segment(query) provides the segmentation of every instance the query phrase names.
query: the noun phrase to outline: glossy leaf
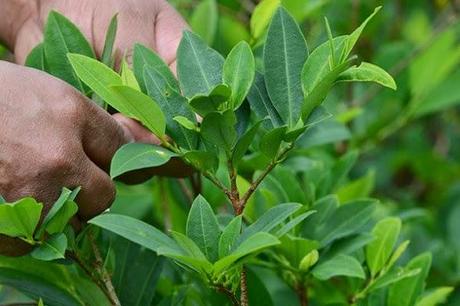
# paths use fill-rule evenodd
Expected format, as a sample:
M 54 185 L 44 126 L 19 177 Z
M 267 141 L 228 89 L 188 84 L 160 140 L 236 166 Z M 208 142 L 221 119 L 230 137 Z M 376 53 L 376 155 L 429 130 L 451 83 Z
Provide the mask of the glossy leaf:
M 190 99 L 189 104 L 193 108 L 195 112 L 202 116 L 205 116 L 210 113 L 226 109 L 228 108 L 224 107 L 224 103 L 230 99 L 232 93 L 230 88 L 226 85 L 220 84 L 215 87 L 211 89 L 210 93 L 206 95 L 197 95 Z
M 115 154 L 111 163 L 110 174 L 112 178 L 116 177 L 130 171 L 141 169 L 161 166 L 169 161 L 172 157 L 177 156 L 175 153 L 161 147 L 154 145 L 139 143 L 130 143 L 122 146 Z
M 270 24 L 264 49 L 264 60 L 265 80 L 269 96 L 283 121 L 290 126 L 294 126 L 300 117 L 303 100 L 303 93 L 301 89 L 301 76 L 302 68 L 308 56 L 308 51 L 305 39 L 296 22 L 284 8 L 278 8 Z
M 253 54 L 249 45 L 244 41 L 242 41 L 232 49 L 224 63 L 223 70 L 223 82 L 231 88 L 232 92 L 229 103 L 231 109 L 236 109 L 240 107 L 252 86 L 255 74 L 255 62 Z
M 341 254 L 326 261 L 322 262 L 316 266 L 312 271 L 314 277 L 320 280 L 327 280 L 333 277 L 338 276 L 344 276 L 365 279 L 365 274 L 363 269 L 361 265 L 357 259 L 351 256 Z
M 208 114 L 203 120 L 200 131 L 203 138 L 219 148 L 222 148 L 227 154 L 229 156 L 234 145 L 237 137 L 235 128 L 236 122 L 236 118 L 233 112 L 230 110 L 223 113 L 215 112 Z
M 210 261 L 213 262 L 218 258 L 218 246 L 220 234 L 220 229 L 217 220 L 211 207 L 207 201 L 200 195 L 194 200 L 188 216 L 186 229 L 187 235 L 190 238 L 195 242 Z
M 406 265 L 406 269 L 421 269 L 420 273 L 414 276 L 400 281 L 391 286 L 389 290 L 388 297 L 388 301 L 391 305 L 400 306 L 406 306 L 415 305 L 416 301 L 423 291 L 425 284 L 425 280 L 428 275 L 431 265 L 432 257 L 430 253 L 423 253 L 410 260 L 408 264 Z
M 367 62 L 363 62 L 358 66 L 354 66 L 349 68 L 345 71 L 340 74 L 337 81 L 346 82 L 372 82 L 377 83 L 383 86 L 391 89 L 396 90 L 397 88 L 396 84 L 393 78 L 383 69 L 376 65 Z
M 184 158 L 189 162 L 197 169 L 204 171 L 211 170 L 216 171 L 218 167 L 218 159 L 216 155 L 212 152 L 200 151 L 189 151 L 184 154 Z
M 277 127 L 283 125 L 283 121 L 278 111 L 275 107 L 268 94 L 267 89 L 265 84 L 265 80 L 264 76 L 260 73 L 256 71 L 255 79 L 253 85 L 250 90 L 247 97 L 250 104 L 251 108 L 257 115 L 261 119 L 268 117 L 273 125 L 271 126 Z
M 165 133 L 166 124 L 164 115 L 157 103 L 141 92 L 127 86 L 112 86 L 109 88 L 119 96 L 124 106 L 128 108 L 129 112 L 128 114 L 131 114 L 143 124 L 158 137 L 163 137 Z
M 322 246 L 324 246 L 335 240 L 357 233 L 370 219 L 375 208 L 375 201 L 371 200 L 357 200 L 350 203 L 346 203 L 340 206 L 326 222 L 327 223 L 318 228 L 317 236 L 320 241 Z
M 62 233 L 52 235 L 46 239 L 43 243 L 32 251 L 31 256 L 39 260 L 48 261 L 65 258 L 65 252 L 67 245 L 67 237 Z
M 114 61 L 113 54 L 113 50 L 117 32 L 118 26 L 118 14 L 115 14 L 112 18 L 107 29 L 104 42 L 104 45 L 101 58 L 102 63 L 103 63 L 109 67 L 113 67 Z
M 35 229 L 40 219 L 43 205 L 32 198 L 24 198 L 13 203 L 5 203 L 0 205 L 0 233 L 12 237 L 21 237 L 32 241 Z
M 155 70 L 157 74 L 161 75 L 166 83 L 173 89 L 179 93 L 179 88 L 178 83 L 176 79 L 166 63 L 152 50 L 140 44 L 134 44 L 133 67 L 134 73 L 139 84 L 144 93 L 146 89 L 144 78 L 146 68 L 147 66 L 149 71 Z
M 265 232 L 257 232 L 246 239 L 229 255 L 217 261 L 214 265 L 214 271 L 217 273 L 221 272 L 237 261 L 241 259 L 246 256 L 262 251 L 262 250 L 280 243 L 278 239 L 272 235 Z
M 77 27 L 72 22 L 62 15 L 55 11 L 52 11 L 48 16 L 44 32 L 44 47 L 46 63 L 48 72 L 72 85 L 80 91 L 85 92 L 83 85 L 72 69 L 72 68 L 67 57 L 66 58 L 67 53 L 75 53 L 84 55 L 93 58 L 95 57 L 94 53 L 89 43 Z
M 163 252 L 169 251 L 180 252 L 179 247 L 175 241 L 154 227 L 146 223 L 128 216 L 113 214 L 104 214 L 87 221 L 89 223 L 105 229 L 112 232 L 155 252 L 159 252 L 160 248 Z
M 225 257 L 227 255 L 231 252 L 236 244 L 238 239 L 240 235 L 242 223 L 242 216 L 237 216 L 226 226 L 221 235 L 219 239 L 219 246 L 218 250 L 219 258 Z
M 27 57 L 25 62 L 25 66 L 33 68 L 40 70 L 45 71 L 46 67 L 45 66 L 45 58 L 44 43 L 40 43 L 32 49 L 32 50 Z
M 186 99 L 183 97 L 171 87 L 169 85 L 166 79 L 156 70 L 150 66 L 146 65 L 144 71 L 143 77 L 148 95 L 155 101 L 157 102 L 165 116 L 167 133 L 177 143 L 182 147 L 191 150 L 196 148 L 198 140 L 198 136 L 195 131 L 186 128 L 174 119 L 180 116 L 189 121 L 192 125 L 196 125 L 196 118 L 189 106 Z
M 317 212 L 313 210 L 300 214 L 288 222 L 284 225 L 276 232 L 276 236 L 278 237 L 282 237 L 283 236 L 293 229 L 311 215 Z
M 314 240 L 309 240 L 304 238 L 287 235 L 279 239 L 281 243 L 277 248 L 282 255 L 287 259 L 292 267 L 296 268 L 300 268 L 300 265 L 305 256 L 306 256 L 311 252 L 319 247 L 319 243 Z
M 420 269 L 414 269 L 410 270 L 404 269 L 398 268 L 400 269 L 395 269 L 383 275 L 376 279 L 376 281 L 370 286 L 369 287 L 369 292 L 375 291 L 379 289 L 387 287 L 400 281 L 417 275 L 420 273 Z
M 177 51 L 177 71 L 180 84 L 183 93 L 188 99 L 198 95 L 208 95 L 214 87 L 222 83 L 222 72 L 224 61 L 223 57 L 216 51 L 207 46 L 197 35 L 185 30 Z
M 389 217 L 378 222 L 373 229 L 372 233 L 376 239 L 366 246 L 366 260 L 372 276 L 376 275 L 385 265 L 390 257 L 392 253 L 400 232 L 401 226 L 401 220 L 397 218 Z
M 140 88 L 138 83 L 134 75 L 133 71 L 129 68 L 128 64 L 124 58 L 121 63 L 121 77 L 123 85 L 128 86 L 140 92 Z
M 447 300 L 450 294 L 454 291 L 454 287 L 439 287 L 429 291 L 425 294 L 422 297 L 416 304 L 416 306 L 430 306 L 443 305 Z
M 232 159 L 234 164 L 236 164 L 241 160 L 248 149 L 249 147 L 252 143 L 259 129 L 260 125 L 263 121 L 262 119 L 261 121 L 259 121 L 255 124 L 239 139 L 238 140 L 234 147 L 232 154 Z
M 269 24 L 271 19 L 275 13 L 280 4 L 280 0 L 263 0 L 256 6 L 252 14 L 250 22 L 250 27 L 251 33 L 254 39 L 257 39 L 261 37 L 267 28 Z
M 275 159 L 277 156 L 279 151 L 286 132 L 287 126 L 276 128 L 268 132 L 262 137 L 259 145 L 260 147 L 260 151 L 266 156 L 271 159 Z
M 276 206 L 272 208 L 267 211 L 258 219 L 244 230 L 239 240 L 240 243 L 249 237 L 259 232 L 269 232 L 279 225 L 290 216 L 300 209 L 302 205 L 297 203 L 284 203 Z

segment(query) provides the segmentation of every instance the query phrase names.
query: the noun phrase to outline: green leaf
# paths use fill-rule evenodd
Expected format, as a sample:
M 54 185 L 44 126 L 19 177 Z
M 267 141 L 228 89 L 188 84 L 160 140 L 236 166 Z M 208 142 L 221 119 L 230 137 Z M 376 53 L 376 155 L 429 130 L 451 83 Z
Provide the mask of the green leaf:
M 286 219 L 300 209 L 302 205 L 297 203 L 284 203 L 276 206 L 272 208 L 267 211 L 256 221 L 245 229 L 239 239 L 240 243 L 249 237 L 259 232 L 269 232 L 282 223 Z
M 159 146 L 140 143 L 129 143 L 122 146 L 115 154 L 111 162 L 110 173 L 111 177 L 114 178 L 129 171 L 160 166 L 168 162 L 173 157 L 178 155 Z
M 112 232 L 155 252 L 159 252 L 160 248 L 162 252 L 170 251 L 173 252 L 181 252 L 179 247 L 175 241 L 154 227 L 146 223 L 131 217 L 115 214 L 104 214 L 87 221 L 90 223 Z
M 382 288 L 387 287 L 400 281 L 417 275 L 420 273 L 420 269 L 413 269 L 411 270 L 398 268 L 386 273 L 383 275 L 377 278 L 373 284 L 369 287 L 368 291 L 370 292 L 375 291 Z
M 65 252 L 67 245 L 67 239 L 64 233 L 59 233 L 50 236 L 39 246 L 31 252 L 31 256 L 39 260 L 48 261 L 65 258 Z
M 43 71 L 45 71 L 45 58 L 44 43 L 40 43 L 32 49 L 32 50 L 28 55 L 25 62 L 25 66 L 37 69 Z
M 115 14 L 112 18 L 109 24 L 109 26 L 106 32 L 104 43 L 104 45 L 101 58 L 101 62 L 108 66 L 109 67 L 113 67 L 114 62 L 113 55 L 113 51 L 118 25 L 118 14 Z
M 165 135 L 166 124 L 164 115 L 157 103 L 148 96 L 139 91 L 127 86 L 111 86 L 110 89 L 114 91 L 121 99 L 124 106 L 128 108 L 129 112 L 128 114 L 131 114 L 157 136 L 161 138 Z
M 330 52 L 328 43 L 325 43 L 312 52 L 305 64 L 302 71 L 302 86 L 305 96 L 304 102 L 302 106 L 302 118 L 308 117 L 313 109 L 319 106 L 327 96 L 339 75 L 349 67 L 353 58 L 340 64 L 332 69 L 330 69 L 329 64 Z M 338 42 L 343 42 L 343 36 L 334 39 L 334 44 L 336 47 Z
M 229 100 L 232 94 L 231 90 L 227 85 L 223 84 L 219 84 L 211 90 L 210 94 L 204 95 L 197 95 L 190 99 L 189 103 L 191 107 L 195 110 L 195 112 L 202 116 L 206 116 L 209 113 L 225 109 L 223 104 Z
M 48 212 L 36 234 L 34 235 L 39 239 L 43 235 L 45 230 L 50 234 L 62 232 L 69 220 L 71 216 L 75 214 L 78 208 L 75 203 L 71 204 L 67 204 L 68 201 L 71 202 L 74 200 L 70 198 L 72 196 L 73 192 L 67 188 L 63 188 L 59 197 Z M 75 189 L 78 194 L 79 188 Z M 51 226 L 49 228 L 51 221 L 53 221 Z M 72 215 L 69 214 L 72 213 Z
M 388 303 L 395 306 L 406 306 L 415 305 L 418 298 L 424 290 L 425 280 L 427 277 L 430 269 L 432 258 L 431 253 L 422 253 L 409 261 L 405 268 L 410 270 L 415 269 L 419 269 L 421 270 L 419 274 L 409 278 L 400 281 L 392 285 L 389 290 L 388 297 Z
M 141 88 L 145 93 L 146 87 L 144 79 L 145 75 L 145 70 L 156 71 L 173 90 L 179 92 L 179 88 L 178 83 L 168 66 L 157 54 L 150 49 L 140 44 L 135 44 L 134 48 L 133 61 L 133 67 L 134 73 Z
M 271 159 L 275 159 L 278 155 L 278 153 L 287 130 L 287 126 L 283 126 L 271 130 L 262 136 L 259 146 L 261 152 L 266 156 Z
M 249 45 L 245 41 L 241 41 L 238 45 L 235 46 L 226 58 L 223 68 L 223 82 L 231 88 L 232 92 L 230 100 L 230 108 L 235 110 L 240 107 L 252 86 L 255 75 L 255 62 L 253 54 Z
M 333 241 L 356 233 L 371 219 L 375 206 L 375 200 L 357 200 L 350 203 L 346 203 L 342 205 L 335 211 L 331 217 L 326 220 L 326 223 L 318 227 L 315 238 L 321 241 L 321 246 L 325 246 Z
M 218 167 L 218 159 L 215 153 L 214 152 L 200 151 L 189 151 L 184 154 L 184 158 L 189 162 L 197 169 L 204 171 L 211 170 L 216 171 Z
M 398 218 L 390 217 L 382 220 L 377 223 L 373 229 L 372 233 L 375 238 L 366 248 L 366 260 L 370 271 L 372 276 L 376 275 L 385 265 L 390 257 L 392 253 L 400 232 L 401 226 L 401 220 Z
M 195 243 L 195 242 L 188 237 L 181 233 L 173 231 L 171 231 L 171 233 L 174 239 L 183 250 L 190 256 L 197 259 L 204 260 L 206 261 L 207 259 L 206 257 L 200 249 Z
M 80 31 L 72 22 L 62 15 L 55 11 L 52 11 L 48 16 L 44 32 L 44 47 L 47 69 L 49 73 L 65 81 L 84 93 L 86 91 L 83 85 L 73 71 L 68 59 L 66 56 L 69 53 L 75 53 L 84 55 L 93 58 L 95 57 L 94 53 L 89 43 Z
M 175 121 L 183 127 L 189 130 L 200 132 L 200 128 L 197 126 L 196 122 L 191 121 L 189 118 L 182 116 L 176 116 L 172 118 Z
M 119 85 L 123 84 L 120 76 L 108 67 L 94 59 L 84 56 L 76 54 L 67 54 L 69 61 L 78 77 L 94 91 L 99 96 L 106 102 L 119 111 L 127 115 L 130 115 L 128 108 L 123 103 L 120 98 L 110 88 L 110 86 Z
M 272 235 L 265 232 L 257 232 L 246 239 L 229 255 L 224 257 L 216 262 L 214 265 L 214 270 L 216 274 L 222 272 L 232 264 L 246 256 L 262 251 L 262 250 L 280 243 L 278 239 Z
M 397 89 L 397 85 L 391 75 L 389 74 L 383 69 L 376 65 L 367 62 L 363 62 L 358 66 L 354 66 L 349 68 L 345 71 L 340 74 L 338 78 L 338 82 L 373 82 L 389 88 L 395 90 Z
M 166 123 L 166 128 L 169 136 L 182 147 L 192 150 L 196 148 L 198 140 L 198 134 L 192 129 L 188 129 L 174 120 L 179 116 L 189 121 L 194 127 L 196 124 L 196 118 L 189 106 L 186 99 L 183 97 L 171 87 L 169 85 L 166 79 L 156 70 L 150 66 L 145 66 L 143 77 L 148 94 L 153 100 L 157 102 L 159 106 L 165 115 Z
M 417 302 L 416 306 L 428 306 L 443 305 L 447 300 L 450 294 L 454 291 L 454 287 L 440 287 L 431 290 L 424 294 L 421 299 Z
M 194 10 L 190 19 L 190 25 L 194 32 L 200 36 L 208 45 L 212 45 L 216 34 L 217 29 L 218 15 L 218 11 L 217 7 L 216 0 L 203 0 L 196 6 Z
M 232 160 L 235 165 L 241 160 L 248 149 L 249 147 L 252 143 L 259 129 L 260 125 L 263 121 L 264 120 L 260 120 L 249 129 L 236 143 L 232 153 Z
M 338 276 L 344 276 L 365 279 L 365 274 L 363 269 L 361 265 L 357 259 L 348 255 L 340 254 L 333 258 L 326 261 L 322 262 L 316 266 L 312 271 L 313 276 L 318 279 L 323 281 Z
M 121 77 L 123 85 L 128 86 L 138 91 L 140 91 L 141 90 L 133 72 L 129 67 L 128 64 L 124 58 L 123 57 L 121 64 Z
M 261 37 L 264 33 L 269 24 L 272 17 L 275 13 L 280 4 L 280 0 L 263 0 L 256 6 L 252 14 L 250 22 L 250 29 L 252 37 L 256 40 Z
M 217 220 L 211 207 L 207 201 L 200 195 L 194 200 L 187 220 L 186 230 L 187 236 L 193 240 L 199 247 L 210 261 L 213 262 L 218 259 L 218 245 L 220 234 L 220 229 Z
M 112 68 L 114 64 L 115 61 L 113 57 L 113 47 L 115 44 L 115 39 L 117 34 L 118 24 L 118 14 L 115 14 L 110 21 L 108 29 L 107 27 L 107 31 L 105 34 L 104 47 L 102 50 L 101 62 L 108 66 Z
M 204 118 L 202 122 L 200 131 L 203 138 L 208 141 L 214 145 L 218 148 L 222 148 L 226 152 L 227 156 L 230 156 L 233 147 L 236 141 L 237 134 L 235 128 L 236 122 L 236 118 L 234 113 L 231 109 L 223 113 L 215 112 L 209 114 Z
M 302 259 L 306 256 L 311 252 L 319 247 L 318 241 L 305 239 L 305 238 L 291 236 L 289 235 L 285 235 L 280 239 L 281 243 L 277 248 L 280 252 L 289 262 L 292 267 L 298 268 L 301 263 Z
M 240 235 L 242 223 L 242 215 L 236 217 L 226 226 L 221 235 L 219 239 L 219 246 L 218 248 L 219 258 L 222 258 L 230 254 L 236 244 L 238 239 Z
M 376 8 L 375 8 L 374 12 L 356 29 L 349 35 L 347 37 L 344 43 L 344 47 L 343 52 L 341 57 L 341 61 L 345 61 L 346 59 L 349 55 L 357 42 L 362 33 L 362 32 L 368 23 L 378 12 L 382 7 L 380 6 Z
M 28 240 L 33 241 L 33 235 L 36 227 L 40 219 L 43 205 L 32 198 L 27 197 L 12 203 L 5 203 L 0 205 L 0 233 L 12 237 L 20 237 Z
M 407 241 L 402 242 L 395 250 L 388 261 L 388 262 L 385 268 L 387 270 L 391 269 L 401 256 L 406 250 L 409 245 L 410 241 L 409 240 L 405 240 Z
M 247 97 L 250 104 L 252 110 L 256 113 L 259 118 L 264 118 L 268 117 L 274 127 L 278 127 L 283 125 L 283 121 L 281 117 L 270 98 L 267 91 L 264 76 L 260 73 L 256 71 L 255 79 L 253 84 L 249 92 Z
M 284 225 L 276 232 L 276 236 L 278 237 L 282 237 L 283 236 L 293 229 L 311 215 L 317 212 L 315 210 L 311 210 L 297 216 Z
M 216 51 L 207 46 L 197 35 L 185 30 L 177 51 L 177 70 L 181 88 L 183 93 L 188 99 L 198 95 L 207 95 L 218 85 L 222 83 L 222 71 L 224 62 L 224 58 Z
M 267 38 L 264 48 L 264 60 L 265 80 L 269 96 L 282 119 L 286 123 L 291 127 L 295 125 L 299 119 L 304 96 L 301 87 L 301 76 L 302 68 L 308 56 L 308 51 L 305 39 L 299 27 L 294 19 L 284 8 L 280 7 L 277 10 L 272 20 L 268 31 Z
M 157 288 L 158 281 L 162 272 L 165 261 L 150 250 L 144 248 L 137 244 L 115 235 L 111 235 L 110 240 L 110 246 L 116 255 L 112 278 L 112 282 L 118 297 L 122 305 L 129 305 L 136 306 L 151 305 L 156 292 L 153 288 Z M 151 290 L 146 290 L 146 288 L 152 288 Z

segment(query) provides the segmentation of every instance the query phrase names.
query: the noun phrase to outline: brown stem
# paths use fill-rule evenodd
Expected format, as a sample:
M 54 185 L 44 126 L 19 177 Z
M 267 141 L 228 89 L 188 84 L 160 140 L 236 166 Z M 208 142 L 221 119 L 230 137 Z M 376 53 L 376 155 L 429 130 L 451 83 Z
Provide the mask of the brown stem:
M 111 278 L 107 270 L 105 269 L 101 254 L 93 236 L 91 232 L 88 232 L 88 238 L 90 243 L 96 260 L 95 265 L 96 270 L 101 278 L 102 281 L 107 291 L 108 296 L 111 301 L 112 305 L 117 306 L 122 306 L 117 296 L 111 280 Z
M 237 215 L 241 214 L 244 210 L 246 204 L 249 199 L 255 191 L 260 184 L 265 178 L 274 168 L 280 161 L 282 161 L 289 151 L 293 148 L 293 144 L 291 143 L 286 147 L 279 153 L 277 158 L 272 161 L 262 173 L 258 176 L 256 180 L 252 182 L 249 188 L 245 194 L 241 197 L 239 207 L 238 205 L 239 210 L 237 211 Z
M 240 296 L 240 305 L 243 306 L 248 306 L 249 304 L 248 299 L 247 280 L 246 268 L 243 266 L 242 268 L 240 284 L 240 289 L 241 293 Z
M 237 173 L 235 167 L 234 167 L 231 159 L 229 159 L 228 162 L 228 169 L 231 187 L 230 192 L 230 198 L 229 198 L 231 202 L 235 212 L 238 215 L 242 213 L 239 210 L 241 205 L 240 200 L 240 195 L 237 186 Z
M 297 284 L 296 288 L 296 292 L 301 306 L 308 306 L 308 299 L 307 288 L 303 282 L 301 281 Z
M 215 177 L 210 173 L 208 172 L 203 172 L 202 174 L 221 190 L 226 194 L 229 199 L 230 199 L 231 193 L 229 189 L 225 186 Z
M 240 304 L 237 298 L 233 293 L 233 292 L 224 287 L 225 286 L 220 285 L 216 287 L 217 291 L 218 291 L 226 295 L 230 300 L 233 306 L 239 306 Z

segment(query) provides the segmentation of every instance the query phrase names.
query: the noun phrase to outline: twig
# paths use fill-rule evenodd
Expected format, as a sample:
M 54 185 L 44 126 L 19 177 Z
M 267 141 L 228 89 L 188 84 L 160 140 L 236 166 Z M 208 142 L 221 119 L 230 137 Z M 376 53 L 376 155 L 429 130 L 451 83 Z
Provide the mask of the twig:
M 233 306 L 239 306 L 240 304 L 238 300 L 234 294 L 229 290 L 223 286 L 221 285 L 215 287 L 217 291 L 218 291 L 224 294 L 230 299 Z
M 91 232 L 88 232 L 88 238 L 90 243 L 96 260 L 95 265 L 96 270 L 100 276 L 103 283 L 107 290 L 108 296 L 114 306 L 122 306 L 117 296 L 114 288 L 109 274 L 103 265 L 102 257 L 98 247 Z
M 237 186 L 237 172 L 233 164 L 231 159 L 229 159 L 227 165 L 228 165 L 228 169 L 231 187 L 230 192 L 230 200 L 234 209 L 234 210 L 237 215 L 242 214 L 239 211 L 241 205 L 240 200 L 240 195 Z
M 193 202 L 194 198 L 194 196 L 192 192 L 189 188 L 185 182 L 186 181 L 182 178 L 178 179 L 178 182 L 182 191 L 185 195 L 191 204 Z M 193 186 L 193 181 L 192 184 Z
M 301 281 L 297 284 L 296 289 L 297 295 L 301 306 L 308 306 L 309 302 L 308 304 L 307 286 L 306 288 L 305 284 Z
M 240 298 L 240 302 L 241 306 L 248 306 L 249 304 L 248 299 L 247 282 L 247 278 L 246 269 L 243 265 L 241 273 L 240 292 L 241 290 Z
M 249 199 L 254 192 L 267 175 L 271 172 L 278 163 L 282 161 L 289 151 L 293 148 L 293 144 L 291 143 L 280 152 L 277 158 L 272 161 L 262 173 L 258 176 L 256 180 L 252 182 L 249 188 L 246 192 L 241 198 L 240 201 L 239 210 L 237 213 L 237 215 L 241 214 L 244 210 L 246 204 Z
M 226 187 L 215 177 L 210 173 L 208 172 L 203 172 L 202 174 L 208 179 L 215 185 L 225 193 L 230 200 L 230 194 L 231 194 L 230 190 Z
M 110 299 L 110 297 L 107 292 L 106 289 L 102 283 L 100 279 L 96 278 L 94 275 L 88 268 L 84 262 L 77 253 L 77 252 L 72 251 L 67 253 L 67 256 L 74 261 L 95 284 L 103 291 L 106 296 Z

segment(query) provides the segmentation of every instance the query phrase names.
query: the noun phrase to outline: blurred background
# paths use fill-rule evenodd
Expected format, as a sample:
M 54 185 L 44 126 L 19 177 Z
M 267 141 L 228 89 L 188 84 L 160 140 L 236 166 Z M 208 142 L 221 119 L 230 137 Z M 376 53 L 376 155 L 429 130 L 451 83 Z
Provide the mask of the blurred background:
M 373 85 L 340 83 L 325 101 L 325 106 L 334 116 L 309 131 L 301 140 L 300 148 L 287 160 L 284 168 L 294 175 L 302 176 L 302 200 L 311 203 L 322 193 L 320 183 L 322 173 L 336 171 L 344 156 L 353 156 L 354 161 L 345 172 L 343 179 L 331 191 L 337 194 L 341 200 L 370 196 L 381 200 L 377 218 L 389 215 L 397 215 L 403 219 L 403 240 L 412 240 L 405 258 L 412 257 L 429 249 L 433 254 L 433 263 L 427 287 L 452 286 L 457 288 L 446 305 L 460 305 L 460 22 L 460 0 L 281 0 L 282 4 L 295 16 L 304 31 L 310 50 L 328 40 L 323 17 L 328 17 L 334 36 L 351 33 L 377 6 L 383 5 L 382 9 L 366 28 L 354 51 L 360 60 L 375 63 L 389 71 L 396 81 L 399 90 L 393 91 Z M 249 19 L 258 0 L 172 0 L 171 2 L 189 22 L 194 31 L 201 35 L 210 45 L 225 55 L 241 40 L 246 40 L 254 47 L 255 53 L 261 52 L 260 43 L 251 38 Z M 166 229 L 183 230 L 189 203 L 183 188 L 186 181 L 155 178 L 146 184 L 135 186 L 119 186 L 119 193 L 113 211 L 144 219 Z M 173 284 L 189 284 L 190 280 L 178 275 L 167 262 L 163 274 L 155 279 L 157 303 L 177 289 Z M 268 201 L 277 202 L 283 193 L 272 186 L 261 186 L 247 215 L 257 217 L 257 206 Z M 204 181 L 204 195 L 212 203 L 225 203 L 224 197 Z M 243 172 L 250 173 L 257 169 L 257 161 L 249 156 L 243 164 Z M 0 287 L 0 305 L 13 296 L 9 288 Z M 8 57 L 7 51 L 0 46 L 1 57 Z M 249 277 L 262 277 L 262 272 Z

